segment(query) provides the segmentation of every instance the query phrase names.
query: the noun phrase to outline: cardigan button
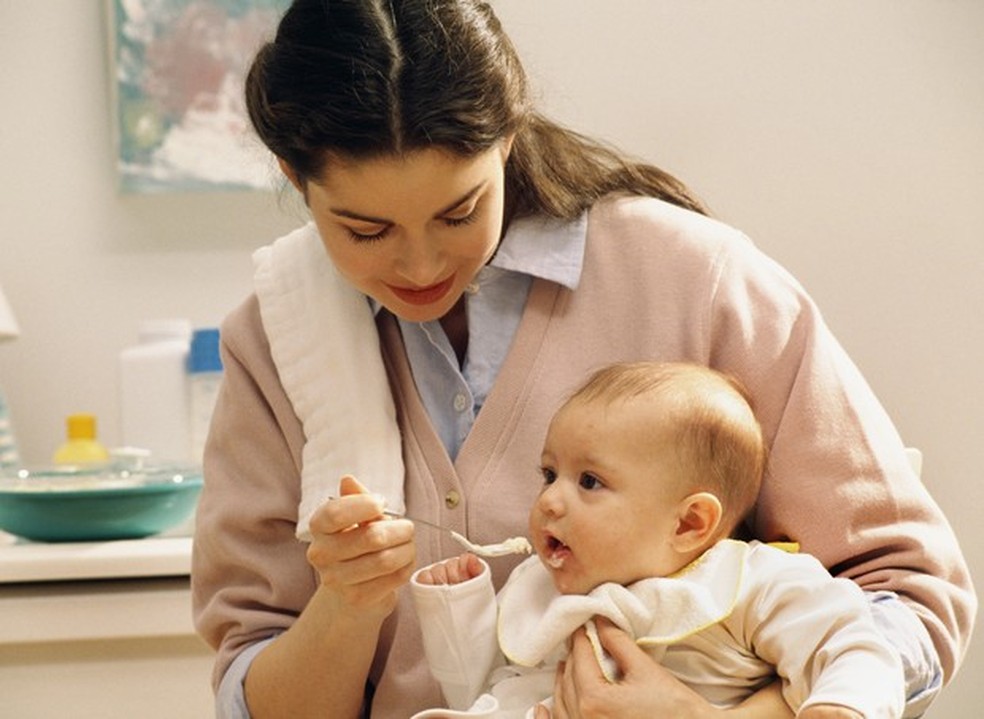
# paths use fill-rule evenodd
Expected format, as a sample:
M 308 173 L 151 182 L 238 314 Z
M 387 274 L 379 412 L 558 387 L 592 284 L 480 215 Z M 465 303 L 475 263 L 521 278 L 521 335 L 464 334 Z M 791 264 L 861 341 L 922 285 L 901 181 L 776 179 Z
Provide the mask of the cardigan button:
M 455 490 L 449 490 L 445 496 L 445 503 L 447 508 L 453 509 L 459 505 L 461 498 L 459 493 Z

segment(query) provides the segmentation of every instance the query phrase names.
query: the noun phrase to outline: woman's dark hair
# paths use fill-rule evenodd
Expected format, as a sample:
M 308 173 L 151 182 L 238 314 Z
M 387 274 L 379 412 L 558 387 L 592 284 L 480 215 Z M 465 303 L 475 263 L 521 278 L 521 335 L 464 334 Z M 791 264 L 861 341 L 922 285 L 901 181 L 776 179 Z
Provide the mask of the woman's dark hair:
M 531 109 L 526 77 L 517 55 L 488 3 L 475 0 L 295 0 L 282 18 L 275 39 L 259 50 L 246 79 L 246 101 L 251 122 L 264 144 L 291 168 L 301 183 L 321 177 L 332 155 L 357 159 L 406 153 L 435 146 L 465 157 L 484 152 L 509 135 L 515 136 L 505 178 L 507 218 L 540 213 L 562 218 L 575 218 L 602 196 L 614 192 L 654 196 L 703 213 L 704 207 L 681 182 L 654 166 L 630 160 L 613 149 L 548 120 Z

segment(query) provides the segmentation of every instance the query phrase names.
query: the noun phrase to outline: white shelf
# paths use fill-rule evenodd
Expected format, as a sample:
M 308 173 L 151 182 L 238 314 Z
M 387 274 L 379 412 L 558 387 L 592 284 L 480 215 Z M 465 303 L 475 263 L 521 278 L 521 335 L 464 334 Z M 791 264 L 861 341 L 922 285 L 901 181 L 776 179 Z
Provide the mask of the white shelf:
M 152 537 L 143 539 L 77 543 L 35 543 L 17 539 L 8 534 L 0 533 L 0 584 L 59 581 L 184 576 L 190 575 L 192 538 L 167 536 Z

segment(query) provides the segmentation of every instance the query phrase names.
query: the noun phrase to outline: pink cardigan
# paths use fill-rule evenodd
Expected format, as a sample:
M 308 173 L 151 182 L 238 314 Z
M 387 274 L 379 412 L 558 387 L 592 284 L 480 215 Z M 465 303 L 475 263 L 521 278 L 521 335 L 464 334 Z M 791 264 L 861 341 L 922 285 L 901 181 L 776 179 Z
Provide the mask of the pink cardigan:
M 791 537 L 835 574 L 853 579 L 866 589 L 897 591 L 926 624 L 949 678 L 966 650 L 977 602 L 960 548 L 943 514 L 909 467 L 896 429 L 799 284 L 739 233 L 725 225 L 656 200 L 627 198 L 600 202 L 590 213 L 583 276 L 575 292 L 544 280 L 534 281 L 520 326 L 498 378 L 455 462 L 450 461 L 417 395 L 395 320 L 383 311 L 376 322 L 403 438 L 407 512 L 464 531 L 477 543 L 525 533 L 529 507 L 539 488 L 538 460 L 548 420 L 565 395 L 591 370 L 612 361 L 648 358 L 697 361 L 736 374 L 748 386 L 771 447 L 771 462 L 754 518 L 755 537 L 768 541 Z M 254 296 L 229 316 L 222 328 L 225 377 L 206 454 L 206 485 L 200 501 L 193 565 L 194 615 L 200 632 L 217 651 L 216 682 L 243 647 L 289 627 L 315 590 L 315 576 L 296 537 L 303 430 L 279 382 Z M 429 675 L 408 591 L 384 627 L 370 679 L 376 689 L 371 716 L 398 719 L 441 702 L 440 689 Z M 420 566 L 458 553 L 458 546 L 441 534 L 422 528 L 416 533 Z M 501 558 L 491 564 L 497 590 L 516 561 Z M 453 489 L 462 499 L 453 508 L 444 499 Z

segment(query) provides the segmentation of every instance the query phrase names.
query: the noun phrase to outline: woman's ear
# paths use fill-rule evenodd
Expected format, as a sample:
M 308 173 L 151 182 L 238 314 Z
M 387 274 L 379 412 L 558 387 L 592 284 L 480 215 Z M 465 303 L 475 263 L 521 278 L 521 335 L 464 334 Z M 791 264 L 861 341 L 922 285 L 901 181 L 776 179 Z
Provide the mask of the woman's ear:
M 500 153 L 503 166 L 505 166 L 511 152 L 511 151 L 515 137 L 515 132 L 505 137 L 500 143 Z
M 699 492 L 690 495 L 683 499 L 678 506 L 676 527 L 671 542 L 678 552 L 685 553 L 704 548 L 715 537 L 723 516 L 723 509 L 718 497 L 708 492 Z

